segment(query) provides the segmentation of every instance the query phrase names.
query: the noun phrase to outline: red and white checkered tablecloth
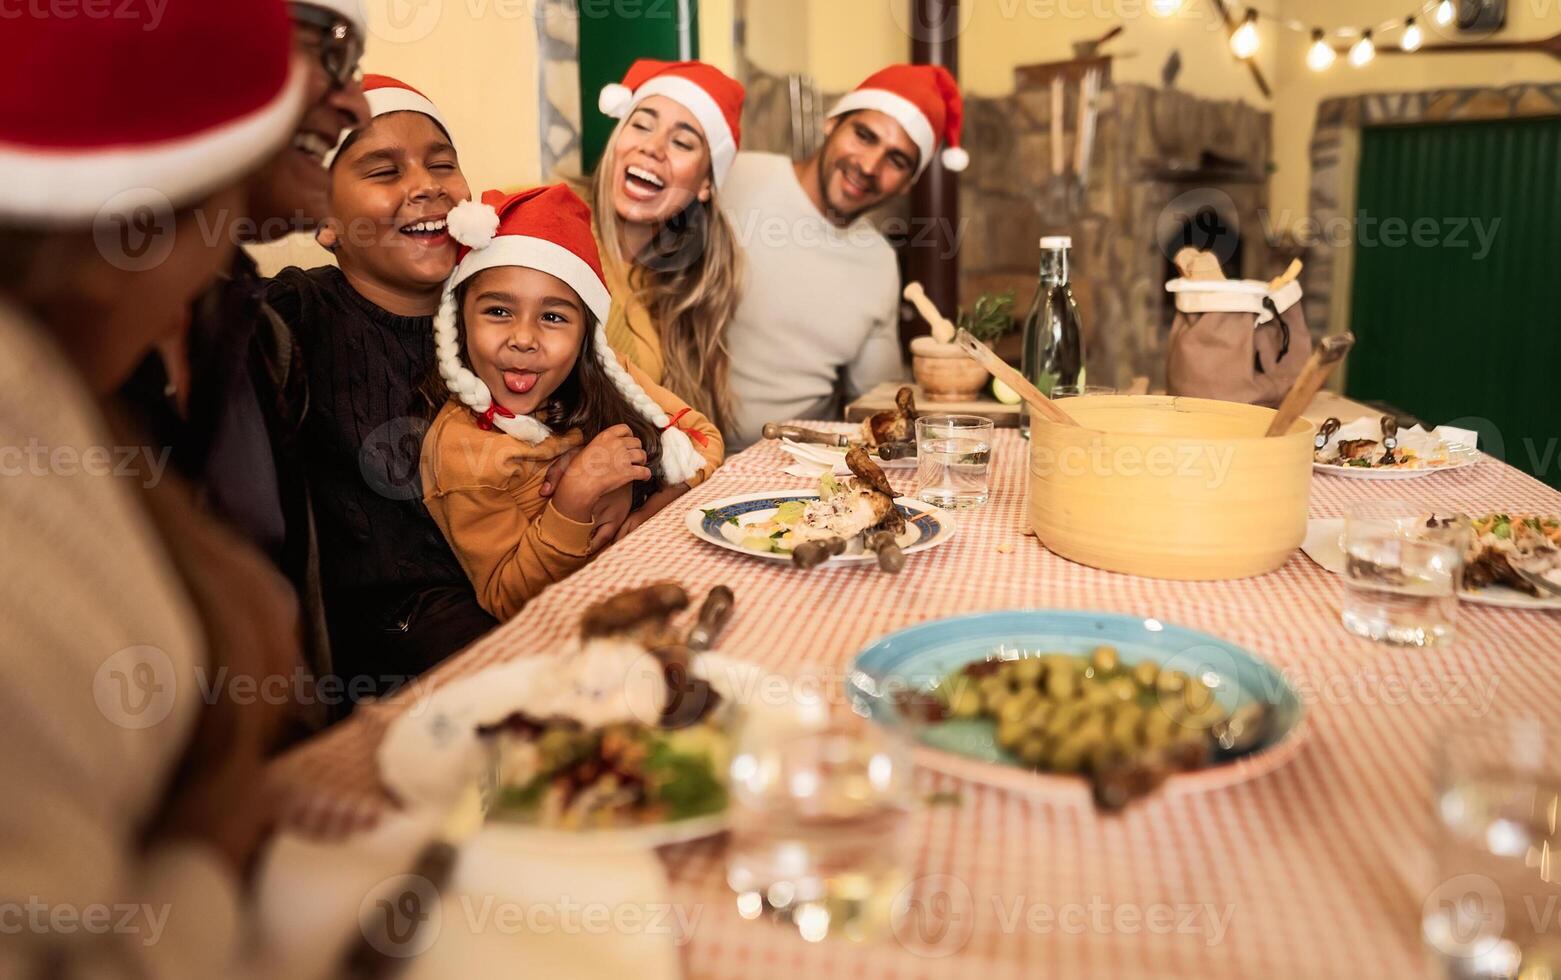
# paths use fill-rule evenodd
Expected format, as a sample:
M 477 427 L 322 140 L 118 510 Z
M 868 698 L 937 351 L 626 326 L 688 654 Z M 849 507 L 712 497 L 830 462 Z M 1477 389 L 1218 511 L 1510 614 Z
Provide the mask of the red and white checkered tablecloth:
M 1418 939 L 1421 909 L 1435 884 L 1430 857 L 1433 748 L 1445 728 L 1509 714 L 1550 717 L 1561 700 L 1561 614 L 1461 606 L 1457 643 L 1441 649 L 1398 649 L 1354 638 L 1338 625 L 1340 581 L 1299 553 L 1273 574 L 1245 581 L 1183 583 L 1111 574 L 1062 560 L 1023 533 L 1026 445 L 1014 431 L 998 431 L 994 441 L 991 500 L 983 509 L 957 512 L 958 534 L 942 548 L 912 557 L 897 577 L 867 565 L 798 572 L 696 543 L 683 527 L 685 509 L 738 493 L 804 485 L 780 472 L 787 458 L 765 443 L 733 457 L 712 479 L 429 677 L 436 686 L 514 658 L 555 650 L 573 633 L 583 607 L 615 591 L 661 579 L 677 579 L 695 595 L 723 583 L 737 592 L 736 613 L 719 646 L 722 652 L 784 675 L 838 674 L 859 650 L 885 633 L 926 620 L 983 610 L 1038 608 L 1116 611 L 1201 629 L 1256 652 L 1284 671 L 1309 707 L 1309 743 L 1291 763 L 1253 781 L 1204 793 L 1150 799 L 1111 817 L 929 772 L 919 775 L 924 790 L 958 795 L 958 803 L 927 807 L 913 818 L 917 874 L 936 916 L 921 924 L 926 942 L 806 943 L 793 930 L 740 918 L 726 885 L 720 840 L 666 849 L 673 900 L 698 915 L 684 957 L 691 977 L 983 977 L 1397 977 L 1430 975 L 1434 967 Z M 1389 485 L 1318 475 L 1312 483 L 1312 516 L 1340 517 L 1352 501 L 1373 495 L 1413 499 L 1445 510 L 1561 513 L 1561 493 L 1488 457 L 1473 468 Z M 276 772 L 289 786 L 352 808 L 384 806 L 373 758 L 385 721 L 401 708 L 391 702 L 373 707 L 279 761 Z M 909 492 L 914 471 L 897 470 L 890 477 Z

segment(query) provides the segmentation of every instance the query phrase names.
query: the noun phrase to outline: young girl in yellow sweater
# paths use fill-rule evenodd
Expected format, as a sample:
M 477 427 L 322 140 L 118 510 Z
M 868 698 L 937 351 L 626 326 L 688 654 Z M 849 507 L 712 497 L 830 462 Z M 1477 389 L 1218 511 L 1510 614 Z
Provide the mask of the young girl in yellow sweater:
M 711 474 L 723 457 L 724 445 L 715 426 L 611 351 L 604 334 L 611 304 L 585 203 L 569 188 L 559 184 L 508 196 L 492 191 L 449 212 L 449 231 L 464 247 L 433 324 L 439 377 L 449 397 L 425 438 L 421 468 L 425 503 L 470 578 L 482 606 L 500 620 L 512 617 L 532 596 L 586 564 L 625 527 L 632 527 Z M 577 449 L 549 498 L 542 492 L 552 463 Z

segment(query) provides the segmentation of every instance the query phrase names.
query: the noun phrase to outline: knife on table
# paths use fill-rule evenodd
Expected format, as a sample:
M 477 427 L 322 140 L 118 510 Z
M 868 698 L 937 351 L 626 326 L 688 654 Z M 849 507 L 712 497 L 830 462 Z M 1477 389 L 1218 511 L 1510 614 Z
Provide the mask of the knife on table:
M 399 975 L 419 954 L 419 937 L 432 916 L 429 906 L 437 903 L 452 879 L 462 846 L 481 829 L 495 792 L 491 777 L 470 784 L 403 876 L 403 883 L 376 902 L 373 910 L 359 917 L 359 937 L 345 957 L 338 975 L 349 980 L 388 980 Z
M 760 431 L 764 439 L 789 439 L 794 442 L 829 446 L 847 449 L 852 443 L 848 435 L 841 433 L 832 433 L 791 425 L 782 425 L 774 423 L 766 423 Z

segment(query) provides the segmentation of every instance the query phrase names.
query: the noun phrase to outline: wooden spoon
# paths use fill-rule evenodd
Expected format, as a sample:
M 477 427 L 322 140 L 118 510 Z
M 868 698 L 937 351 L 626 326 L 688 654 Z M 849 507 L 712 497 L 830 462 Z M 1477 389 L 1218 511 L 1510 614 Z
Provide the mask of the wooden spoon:
M 1293 259 L 1285 271 L 1270 281 L 1268 285 L 1268 292 L 1274 293 L 1299 277 L 1303 269 L 1303 265 L 1300 259 Z
M 940 343 L 947 343 L 954 340 L 956 329 L 952 323 L 942 316 L 925 292 L 921 284 L 915 280 L 905 286 L 903 292 L 904 297 L 913 304 L 932 329 L 932 337 Z
M 1333 371 L 1355 343 L 1353 333 L 1346 333 L 1325 338 L 1315 349 L 1300 375 L 1287 394 L 1265 435 L 1271 437 L 1285 435 L 1310 404 Z
M 1065 425 L 1078 426 L 1077 422 L 1054 402 L 1048 398 L 1032 383 L 964 329 L 960 329 L 955 336 L 955 342 L 970 356 L 1017 393 L 1037 412 L 1053 422 Z

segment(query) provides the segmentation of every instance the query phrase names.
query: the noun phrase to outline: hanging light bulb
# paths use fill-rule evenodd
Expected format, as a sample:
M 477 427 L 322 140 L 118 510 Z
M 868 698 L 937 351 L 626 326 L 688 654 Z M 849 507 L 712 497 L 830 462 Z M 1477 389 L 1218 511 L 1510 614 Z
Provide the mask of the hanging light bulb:
M 1323 30 L 1319 28 L 1312 31 L 1312 44 L 1309 49 L 1306 58 L 1308 66 L 1315 71 L 1324 71 L 1333 64 L 1336 58 L 1336 52 L 1330 43 L 1326 40 Z
M 1249 6 L 1243 22 L 1232 35 L 1230 39 L 1230 45 L 1233 52 L 1239 59 L 1247 59 L 1256 54 L 1260 44 L 1260 39 L 1257 27 L 1257 11 Z
M 1150 4 L 1151 10 L 1156 16 L 1169 17 L 1177 14 L 1183 5 L 1184 0 L 1151 0 Z
M 1441 0 L 1435 10 L 1434 16 L 1436 23 L 1440 26 L 1445 27 L 1452 24 L 1456 15 L 1456 10 L 1453 0 Z
M 1415 17 L 1411 16 L 1407 18 L 1403 34 L 1400 41 L 1401 50 L 1408 52 L 1414 52 L 1420 48 L 1424 40 L 1422 30 L 1416 22 Z
M 1371 30 L 1366 28 L 1359 40 L 1352 46 L 1349 52 L 1350 63 L 1355 67 L 1362 67 L 1373 60 L 1376 52 Z

